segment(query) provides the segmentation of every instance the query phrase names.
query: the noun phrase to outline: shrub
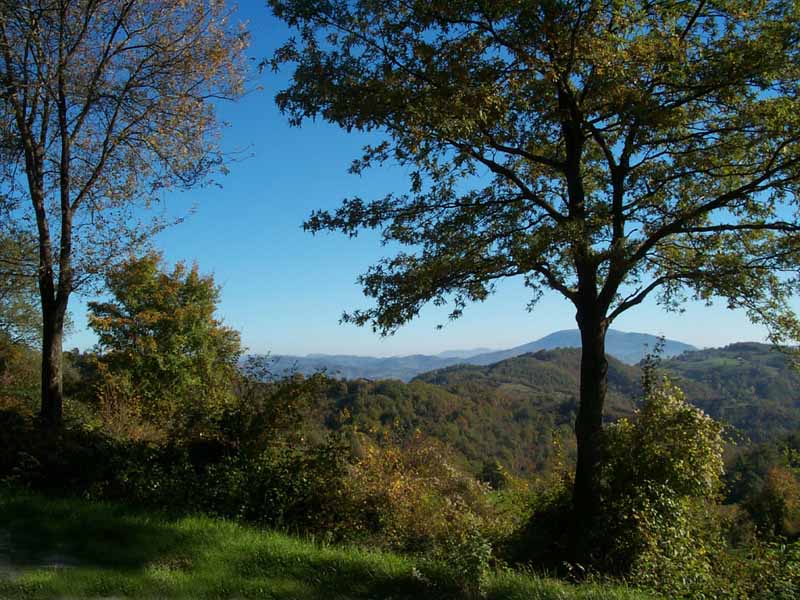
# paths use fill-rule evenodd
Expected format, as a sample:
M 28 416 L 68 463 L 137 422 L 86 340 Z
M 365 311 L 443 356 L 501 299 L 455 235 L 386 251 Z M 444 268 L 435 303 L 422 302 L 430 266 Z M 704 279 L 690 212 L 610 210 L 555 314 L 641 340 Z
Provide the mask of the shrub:
M 27 410 L 35 406 L 38 399 L 40 380 L 40 374 L 39 357 L 25 344 L 13 342 L 5 336 L 4 332 L 0 331 L 0 409 L 7 408 L 20 408 Z
M 769 542 L 754 538 L 745 546 L 727 549 L 714 556 L 714 570 L 716 575 L 713 589 L 705 597 L 758 600 L 793 600 L 800 597 L 800 542 L 785 544 Z
M 680 390 L 665 379 L 647 387 L 643 404 L 632 419 L 622 419 L 606 429 L 606 457 L 602 482 L 603 496 L 600 525 L 595 533 L 601 551 L 593 563 L 604 571 L 624 575 L 635 583 L 654 588 L 671 596 L 690 594 L 713 587 L 714 571 L 713 558 L 721 549 L 721 531 L 712 509 L 719 492 L 723 467 L 721 426 L 703 412 L 687 403 Z
M 418 575 L 442 585 L 452 586 L 470 594 L 479 594 L 483 590 L 493 558 L 493 545 L 510 532 L 493 502 L 490 487 L 458 468 L 445 446 L 418 433 L 401 445 L 387 442 L 381 447 L 363 436 L 360 440 L 360 457 L 352 467 L 346 480 L 342 504 L 350 509 L 347 520 L 351 538 L 359 539 L 400 551 L 413 553 L 422 557 Z

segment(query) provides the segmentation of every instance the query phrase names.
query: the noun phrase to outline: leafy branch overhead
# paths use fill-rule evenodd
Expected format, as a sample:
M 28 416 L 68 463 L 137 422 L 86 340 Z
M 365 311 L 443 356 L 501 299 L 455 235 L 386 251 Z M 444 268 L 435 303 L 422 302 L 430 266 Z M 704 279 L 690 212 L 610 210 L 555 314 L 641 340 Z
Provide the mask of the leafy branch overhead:
M 297 36 L 274 54 L 273 67 L 292 63 L 295 77 L 276 100 L 294 124 L 319 116 L 345 128 L 380 132 L 385 141 L 368 147 L 352 166 L 353 173 L 392 162 L 412 169 L 408 193 L 369 200 L 350 197 L 336 210 L 315 212 L 305 225 L 310 231 L 340 230 L 354 236 L 361 228 L 380 228 L 385 242 L 397 242 L 410 248 L 373 266 L 361 279 L 365 292 L 377 300 L 375 307 L 353 312 L 345 318 L 387 334 L 414 317 L 425 303 L 454 301 L 454 318 L 468 302 L 485 300 L 497 278 L 524 275 L 536 298 L 543 288 L 554 289 L 578 305 L 587 292 L 607 323 L 656 292 L 667 307 L 677 307 L 686 289 L 703 301 L 717 295 L 775 328 L 797 325 L 787 308 L 798 257 L 796 205 L 800 167 L 800 7 L 792 0 L 692 2 L 505 1 L 352 1 L 271 0 L 274 12 L 297 30 Z

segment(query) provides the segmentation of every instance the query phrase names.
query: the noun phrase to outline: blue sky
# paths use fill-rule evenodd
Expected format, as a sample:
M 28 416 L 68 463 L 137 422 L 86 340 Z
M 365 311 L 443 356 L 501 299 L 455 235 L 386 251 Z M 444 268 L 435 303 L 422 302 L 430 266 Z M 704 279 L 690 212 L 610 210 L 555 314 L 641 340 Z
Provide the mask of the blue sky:
M 314 209 L 335 208 L 344 197 L 359 195 L 368 198 L 406 189 L 407 183 L 401 168 L 379 168 L 360 177 L 347 174 L 347 168 L 368 137 L 318 122 L 292 129 L 274 106 L 273 97 L 286 81 L 286 74 L 263 73 L 252 85 L 264 86 L 237 103 L 220 106 L 220 117 L 231 124 L 224 132 L 223 145 L 228 151 L 245 151 L 246 159 L 231 164 L 229 175 L 220 180 L 221 188 L 212 187 L 163 198 L 170 214 L 183 215 L 195 204 L 198 209 L 185 222 L 159 235 L 153 243 L 169 261 L 197 261 L 203 272 L 212 272 L 223 290 L 219 313 L 227 324 L 239 330 L 250 352 L 283 354 L 336 353 L 371 355 L 426 354 L 451 349 L 480 347 L 505 348 L 528 342 L 554 331 L 576 327 L 571 306 L 557 294 L 546 294 L 531 314 L 525 310 L 530 294 L 518 279 L 499 283 L 497 293 L 484 303 L 468 307 L 463 317 L 438 331 L 435 325 L 446 321 L 447 311 L 430 306 L 417 320 L 389 338 L 382 338 L 365 328 L 338 324 L 343 310 L 369 305 L 356 282 L 357 276 L 384 254 L 376 235 L 368 232 L 353 240 L 338 234 L 311 235 L 302 231 L 302 223 Z M 658 334 L 701 346 L 717 346 L 740 340 L 763 340 L 765 331 L 750 324 L 743 313 L 726 310 L 723 304 L 710 308 L 697 304 L 687 305 L 684 314 L 665 313 L 651 300 L 623 315 L 613 326 L 618 329 Z M 240 4 L 239 19 L 248 20 L 253 39 L 249 54 L 257 60 L 266 57 L 289 35 L 284 26 L 272 17 L 262 1 L 246 0 Z M 88 348 L 95 339 L 85 328 L 85 298 L 76 297 L 71 306 L 76 328 L 65 345 Z

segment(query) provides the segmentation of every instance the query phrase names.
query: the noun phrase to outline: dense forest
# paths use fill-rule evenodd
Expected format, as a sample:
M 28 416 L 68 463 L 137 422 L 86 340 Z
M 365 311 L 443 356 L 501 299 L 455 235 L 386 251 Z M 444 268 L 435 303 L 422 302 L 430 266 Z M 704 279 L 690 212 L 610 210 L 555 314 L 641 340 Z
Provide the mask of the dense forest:
M 388 431 L 398 438 L 420 431 L 456 449 L 474 473 L 497 461 L 516 474 L 532 474 L 542 469 L 552 457 L 554 436 L 569 449 L 576 409 L 580 352 L 576 349 L 559 349 L 523 355 L 486 366 L 460 365 L 425 373 L 406 384 L 396 380 L 370 381 L 332 381 L 316 408 L 320 422 L 334 430 L 346 423 L 375 434 L 376 439 Z M 800 429 L 800 380 L 791 354 L 759 343 L 737 343 L 724 348 L 689 352 L 660 362 L 658 369 L 681 386 L 690 402 L 727 426 L 726 435 L 731 442 L 760 442 L 784 437 Z M 610 359 L 606 418 L 609 422 L 631 415 L 641 400 L 641 368 Z

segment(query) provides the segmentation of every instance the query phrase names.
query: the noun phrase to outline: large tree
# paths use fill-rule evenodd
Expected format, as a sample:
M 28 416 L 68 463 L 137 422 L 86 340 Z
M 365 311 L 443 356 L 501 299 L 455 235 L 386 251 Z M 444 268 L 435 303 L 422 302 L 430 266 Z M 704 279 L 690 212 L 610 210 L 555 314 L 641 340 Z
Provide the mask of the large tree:
M 0 121 L 2 125 L 2 163 L 6 196 L 18 203 L 13 215 L 22 224 L 29 222 L 38 244 L 38 284 L 42 313 L 42 381 L 41 416 L 46 424 L 59 424 L 62 412 L 61 353 L 64 321 L 71 293 L 159 227 L 160 220 L 145 219 L 139 207 L 158 201 L 167 188 L 189 188 L 204 182 L 223 165 L 216 141 L 219 130 L 213 101 L 241 94 L 246 35 L 231 23 L 223 0 L 36 0 L 28 2 L 0 1 Z
M 705 301 L 719 295 L 757 320 L 781 329 L 797 325 L 788 305 L 797 258 L 797 194 L 800 181 L 800 5 L 794 0 L 544 0 L 270 0 L 275 14 L 297 30 L 297 35 L 275 54 L 272 65 L 293 64 L 293 79 L 276 100 L 295 125 L 319 116 L 348 130 L 370 131 L 381 140 L 367 147 L 351 168 L 354 173 L 382 163 L 398 163 L 410 171 L 410 190 L 376 199 L 349 198 L 334 212 L 315 212 L 305 225 L 310 231 L 339 230 L 354 236 L 362 228 L 379 228 L 386 243 L 408 247 L 374 265 L 361 278 L 365 293 L 377 300 L 373 307 L 344 315 L 346 319 L 388 334 L 417 315 L 424 303 L 452 303 L 455 318 L 469 302 L 485 300 L 499 278 L 523 276 L 535 301 L 544 289 L 556 290 L 574 305 L 582 342 L 579 410 L 575 425 L 578 453 L 573 499 L 575 520 L 573 548 L 578 554 L 600 500 L 599 472 L 603 451 L 603 413 L 607 374 L 604 338 L 614 319 L 654 294 L 670 309 L 690 294 Z

